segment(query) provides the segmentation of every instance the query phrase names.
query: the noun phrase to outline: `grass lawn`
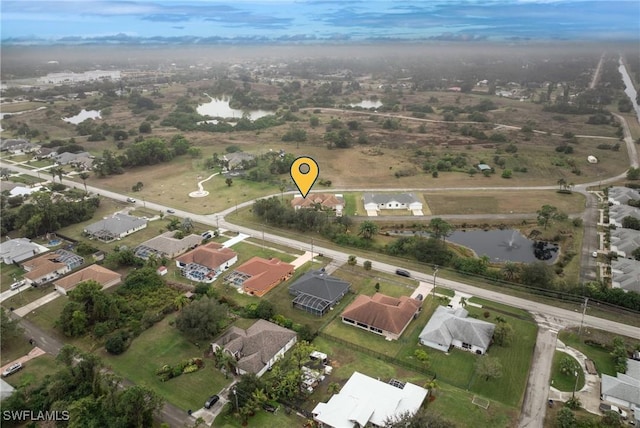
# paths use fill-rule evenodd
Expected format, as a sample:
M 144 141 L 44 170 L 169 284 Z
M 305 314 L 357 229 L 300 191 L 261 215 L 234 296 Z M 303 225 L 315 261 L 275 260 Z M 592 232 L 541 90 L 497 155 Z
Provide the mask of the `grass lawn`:
M 354 193 L 344 193 L 343 195 L 345 202 L 344 215 L 353 216 L 357 212 L 358 202 L 356 202 L 360 199 L 361 195 Z
M 479 304 L 483 306 L 483 310 L 494 310 L 494 311 L 515 316 L 517 318 L 529 320 L 533 321 L 532 315 L 527 311 L 492 301 L 480 298 L 474 296 L 469 299 L 469 302 Z
M 597 370 L 599 374 L 607 374 L 612 376 L 616 376 L 616 371 L 612 356 L 610 354 L 611 351 L 603 347 L 592 344 L 588 344 L 584 342 L 584 339 L 589 339 L 583 335 L 582 339 L 574 332 L 564 330 L 559 333 L 559 339 L 566 345 L 577 349 L 586 355 L 590 359 L 594 361 Z M 610 339 L 613 339 L 613 335 L 610 335 Z
M 294 249 L 283 245 L 271 242 L 263 243 L 262 239 L 250 237 L 244 240 L 243 242 L 249 242 L 261 246 L 264 244 L 266 247 L 277 250 L 284 253 L 296 256 L 296 257 L 302 255 L 304 252 L 298 249 Z M 219 242 L 224 242 L 231 238 L 224 237 L 224 239 Z
M 494 401 L 492 401 L 486 410 L 472 403 L 473 398 L 475 394 L 451 386 L 440 382 L 439 388 L 435 392 L 436 399 L 428 403 L 427 408 L 429 412 L 437 413 L 461 427 L 470 425 L 470 421 L 473 421 L 473 426 L 479 428 L 504 428 L 516 426 L 519 410 Z
M 263 248 L 261 244 L 257 244 L 244 242 L 239 242 L 231 247 L 232 250 L 238 253 L 238 262 L 230 268 L 232 270 L 255 256 L 258 256 L 266 259 L 277 258 L 285 262 L 289 263 L 296 259 L 297 257 L 268 248 L 268 244 Z
M 21 334 L 16 337 L 11 339 L 5 346 L 0 354 L 0 365 L 4 365 L 17 359 L 29 353 L 33 347 L 29 343 L 27 338 L 26 338 Z
M 3 292 L 10 289 L 10 285 L 14 282 L 21 279 L 22 275 L 26 272 L 22 268 L 13 264 L 8 265 L 3 263 L 0 270 L 0 291 Z
M 350 283 L 353 290 L 359 294 L 363 294 L 371 296 L 376 293 L 375 284 L 379 282 L 380 286 L 379 292 L 394 297 L 399 297 L 405 295 L 410 295 L 417 286 L 417 281 L 408 278 L 377 271 L 366 271 L 363 267 L 343 265 L 332 274 Z
M 450 297 L 454 297 L 455 293 L 455 291 L 450 289 L 438 286 L 436 287 L 435 288 L 435 293 L 438 294 L 444 295 Z
M 503 367 L 503 374 L 501 378 L 486 381 L 475 376 L 472 381 L 470 390 L 481 395 L 512 406 L 520 406 L 524 394 L 537 334 L 537 325 L 529 321 L 525 321 L 506 315 L 500 315 L 514 328 L 515 332 L 512 345 L 505 347 L 494 345 L 488 350 L 488 355 L 499 359 Z M 470 315 L 476 314 L 481 320 L 483 310 L 467 306 Z
M 247 427 L 272 428 L 292 427 L 303 426 L 306 421 L 306 419 L 299 416 L 294 412 L 288 415 L 285 412 L 282 406 L 274 413 L 270 413 L 260 409 L 256 414 L 249 419 Z M 224 410 L 219 414 L 212 425 L 213 427 L 228 428 L 240 428 L 243 426 L 239 419 L 229 414 Z M 229 408 L 228 403 L 226 408 Z
M 55 291 L 53 286 L 40 287 L 36 288 L 26 285 L 21 288 L 21 292 L 7 299 L 2 302 L 2 306 L 6 308 L 12 308 L 16 309 L 26 305 Z
M 117 356 L 110 355 L 104 350 L 100 350 L 100 356 L 113 371 L 137 384 L 149 387 L 169 402 L 185 410 L 191 409 L 195 410 L 201 408 L 209 396 L 222 390 L 232 379 L 226 379 L 221 372 L 214 368 L 212 360 L 205 358 L 205 367 L 195 373 L 185 374 L 165 382 L 161 382 L 156 375 L 156 370 L 165 364 L 174 364 L 193 357 L 202 357 L 205 344 L 199 347 L 185 339 L 181 333 L 174 327 L 169 325 L 169 320 L 175 316 L 169 316 L 144 332 L 134 340 L 130 348 L 121 355 Z
M 51 374 L 59 369 L 54 356 L 48 354 L 44 354 L 28 361 L 23 364 L 23 369 L 4 379 L 10 384 L 15 387 L 26 385 L 32 385 L 41 382 L 47 374 Z
M 551 376 L 551 385 L 561 391 L 569 392 L 574 390 L 574 386 L 576 391 L 581 390 L 585 383 L 584 370 L 577 370 L 578 374 L 578 379 L 576 385 L 576 377 L 572 374 L 566 374 L 561 371 L 561 361 L 565 358 L 570 358 L 575 361 L 576 367 L 580 367 L 580 363 L 572 356 L 566 353 L 556 350 L 554 353 Z

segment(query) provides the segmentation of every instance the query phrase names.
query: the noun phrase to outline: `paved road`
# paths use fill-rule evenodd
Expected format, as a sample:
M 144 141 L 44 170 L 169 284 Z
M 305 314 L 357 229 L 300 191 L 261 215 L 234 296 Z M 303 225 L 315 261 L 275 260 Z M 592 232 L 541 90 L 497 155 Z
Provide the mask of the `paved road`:
M 15 314 L 11 313 L 10 316 L 14 319 L 19 320 L 20 325 L 24 330 L 24 335 L 35 340 L 35 345 L 47 353 L 56 356 L 64 345 L 63 343 L 30 321 Z M 191 417 L 183 410 L 169 403 L 165 403 L 161 411 L 162 415 L 162 422 L 166 422 L 173 428 L 181 428 L 188 424 L 195 424 L 195 418 Z M 122 379 L 122 386 L 133 386 L 134 383 L 126 379 Z
M 604 61 L 605 55 L 604 51 L 600 58 L 593 76 L 589 86 L 590 89 L 594 89 L 599 79 L 601 73 L 601 69 Z

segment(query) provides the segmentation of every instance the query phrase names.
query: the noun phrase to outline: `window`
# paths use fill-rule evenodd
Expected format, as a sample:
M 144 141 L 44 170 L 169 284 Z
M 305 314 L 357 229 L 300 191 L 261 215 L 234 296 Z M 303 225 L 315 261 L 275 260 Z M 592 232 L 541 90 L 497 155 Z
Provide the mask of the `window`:
M 467 349 L 471 349 L 472 345 L 467 343 L 462 342 L 464 343 L 462 343 L 462 348 Z

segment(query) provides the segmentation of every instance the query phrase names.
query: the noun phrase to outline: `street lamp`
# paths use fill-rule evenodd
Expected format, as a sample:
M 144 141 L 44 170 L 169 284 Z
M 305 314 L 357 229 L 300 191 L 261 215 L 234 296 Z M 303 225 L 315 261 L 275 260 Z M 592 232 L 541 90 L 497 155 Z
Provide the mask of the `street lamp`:
M 574 374 L 576 378 L 573 391 L 572 398 L 575 399 L 575 393 L 577 388 L 578 378 L 578 371 L 576 370 L 574 370 Z
M 433 269 L 433 297 L 435 300 L 436 277 L 439 269 L 437 265 L 435 265 Z
M 313 238 L 311 238 L 311 264 L 313 267 L 313 257 L 314 259 L 313 254 L 314 253 L 313 246 Z
M 238 401 L 236 388 L 234 387 L 232 390 L 234 397 L 235 397 L 236 411 L 238 411 Z

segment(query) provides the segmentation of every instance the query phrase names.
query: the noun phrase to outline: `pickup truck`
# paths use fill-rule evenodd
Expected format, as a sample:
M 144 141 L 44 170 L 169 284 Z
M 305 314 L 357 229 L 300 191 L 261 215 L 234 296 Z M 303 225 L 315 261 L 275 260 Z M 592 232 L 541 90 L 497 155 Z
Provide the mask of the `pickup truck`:
M 618 407 L 617 406 L 603 403 L 601 403 L 599 407 L 599 408 L 601 412 L 612 411 L 619 414 L 622 419 L 627 419 L 627 413 L 623 410 L 622 410 Z

